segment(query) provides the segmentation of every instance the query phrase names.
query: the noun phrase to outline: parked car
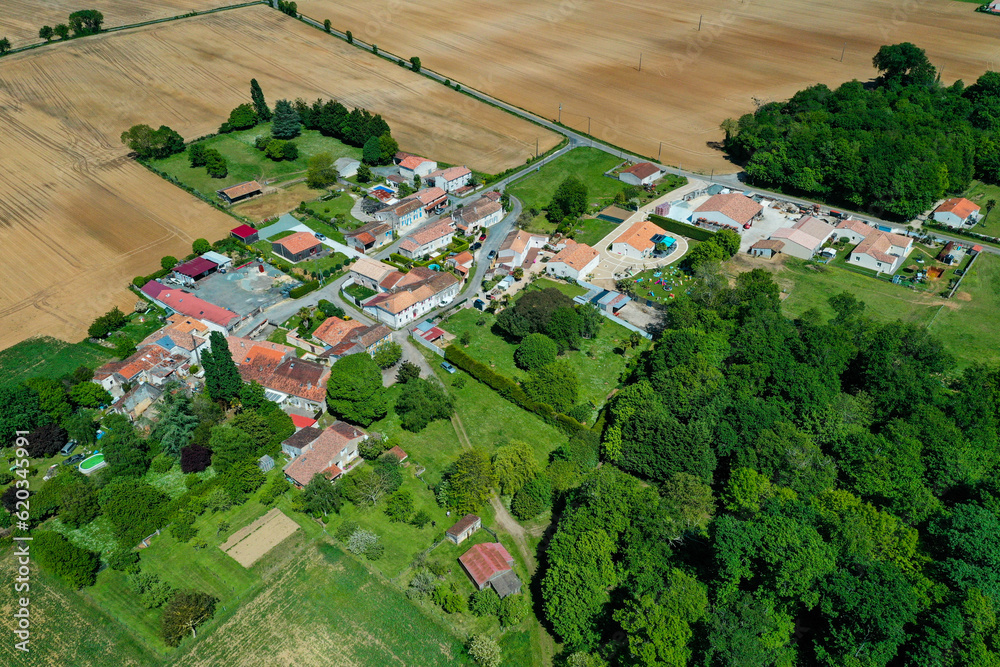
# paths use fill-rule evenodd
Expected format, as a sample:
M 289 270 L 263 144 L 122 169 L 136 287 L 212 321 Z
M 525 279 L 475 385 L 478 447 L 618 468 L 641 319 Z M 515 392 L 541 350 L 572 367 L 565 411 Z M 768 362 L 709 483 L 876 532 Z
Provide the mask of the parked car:
M 71 440 L 60 450 L 59 454 L 66 456 L 69 456 L 77 446 L 77 442 L 75 440 Z
M 486 239 L 487 237 L 488 236 L 484 233 L 480 235 L 479 240 L 480 241 L 482 241 Z
M 84 454 L 76 454 L 66 459 L 61 463 L 64 465 L 71 466 L 76 464 L 83 460 L 87 456 Z
M 493 259 L 496 255 L 497 254 L 495 250 L 491 250 L 488 255 L 489 260 L 490 259 Z
M 482 243 L 478 242 L 474 242 L 470 247 L 471 252 L 472 251 L 476 251 L 480 249 L 482 247 Z
M 321 241 L 326 240 L 326 236 L 318 232 L 314 233 L 314 234 L 317 239 Z
M 457 368 L 447 362 L 442 362 L 441 367 L 445 369 L 448 373 L 453 374 L 457 372 Z

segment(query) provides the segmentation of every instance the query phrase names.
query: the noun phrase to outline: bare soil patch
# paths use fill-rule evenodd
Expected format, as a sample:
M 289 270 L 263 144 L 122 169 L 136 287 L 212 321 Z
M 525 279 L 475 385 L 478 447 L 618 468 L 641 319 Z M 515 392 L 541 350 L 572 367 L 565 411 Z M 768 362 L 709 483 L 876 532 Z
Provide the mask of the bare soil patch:
M 379 3 L 366 0 L 300 0 L 298 9 L 313 18 L 328 19 L 340 30 L 352 30 L 355 37 L 404 57 L 419 56 L 424 66 L 553 120 L 562 104 L 562 122 L 585 132 L 590 122 L 594 136 L 655 158 L 662 140 L 662 160 L 688 169 L 730 171 L 735 167 L 708 144 L 722 140 L 720 121 L 752 111 L 754 100 L 781 100 L 817 81 L 833 86 L 851 79 L 867 80 L 875 75 L 870 62 L 880 45 L 910 41 L 925 49 L 948 83 L 962 77 L 968 85 L 988 68 L 1000 43 L 995 17 L 974 13 L 975 4 L 947 1 L 908 4 L 897 0 L 820 0 L 806 4 L 796 0 L 678 0 L 674 2 L 637 2 L 633 0 L 518 0 L 470 5 L 462 0 L 440 0 L 436 2 Z
M 558 143 L 556 136 L 348 45 L 262 5 L 89 38 L 4 57 L 0 71 L 0 147 L 4 165 L 0 172 L 0 244 L 10 252 L 0 267 L 0 348 L 35 335 L 50 335 L 71 341 L 83 338 L 92 318 L 116 305 L 128 311 L 136 299 L 125 287 L 134 276 L 153 273 L 163 255 L 186 256 L 194 238 L 218 239 L 236 222 L 129 160 L 118 136 L 134 123 L 168 124 L 189 140 L 215 131 L 233 107 L 249 99 L 249 79 L 257 77 L 270 103 L 281 98 L 333 98 L 383 114 L 404 149 L 487 172 L 497 172 L 523 162 L 541 136 L 541 151 Z
M 310 201 L 321 195 L 322 191 L 310 189 L 305 183 L 299 183 L 288 187 L 276 189 L 274 193 L 263 196 L 233 207 L 234 212 L 240 215 L 246 216 L 255 221 L 260 221 L 273 216 L 285 213 L 297 207 L 301 201 Z
M 220 549 L 242 565 L 247 568 L 251 566 L 281 542 L 292 535 L 299 528 L 298 524 L 275 507 L 266 514 L 233 534 L 224 544 L 220 545 Z

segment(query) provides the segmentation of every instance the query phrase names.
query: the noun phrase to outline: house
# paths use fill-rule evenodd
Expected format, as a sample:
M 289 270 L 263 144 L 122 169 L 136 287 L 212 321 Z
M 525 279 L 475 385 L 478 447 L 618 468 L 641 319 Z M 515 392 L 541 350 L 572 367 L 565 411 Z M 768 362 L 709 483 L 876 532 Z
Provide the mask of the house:
M 322 474 L 332 480 L 344 474 L 358 458 L 358 444 L 368 438 L 367 433 L 339 420 L 331 426 L 323 430 L 312 441 L 297 448 L 285 447 L 287 443 L 298 435 L 297 432 L 283 443 L 282 450 L 289 454 L 292 448 L 299 453 L 292 454 L 294 458 L 284 469 L 286 478 L 298 488 L 302 488 L 308 484 L 316 474 Z
M 901 235 L 873 229 L 871 233 L 853 249 L 847 259 L 849 263 L 881 273 L 894 273 L 912 249 L 912 239 Z
M 282 452 L 283 452 L 294 458 L 302 454 L 321 434 L 323 429 L 313 425 L 301 429 L 297 431 L 282 442 Z
M 275 467 L 275 461 L 270 455 L 264 455 L 259 458 L 257 463 L 258 467 L 263 473 L 267 473 Z
M 219 270 L 224 271 L 231 267 L 233 260 L 227 256 L 214 251 L 209 251 L 202 254 L 201 258 L 212 262 L 216 264 Z
M 454 236 L 455 230 L 453 220 L 449 216 L 416 231 L 404 238 L 398 247 L 399 253 L 411 259 L 417 259 L 426 255 L 430 255 L 442 248 L 448 247 Z
M 435 186 L 421 189 L 414 193 L 412 197 L 418 200 L 423 206 L 426 214 L 429 214 L 435 210 L 445 206 L 448 199 L 447 194 L 444 189 Z
M 756 257 L 762 257 L 768 259 L 781 252 L 784 246 L 784 241 L 777 239 L 763 239 L 754 243 L 749 249 L 749 254 Z
M 388 223 L 393 230 L 397 231 L 421 222 L 427 218 L 426 211 L 420 200 L 412 196 L 373 213 L 376 220 L 380 222 Z
M 182 282 L 192 283 L 213 273 L 219 268 L 218 264 L 202 257 L 197 257 L 189 261 L 176 265 L 173 269 L 174 277 Z
M 513 559 L 504 547 L 498 543 L 484 543 L 475 545 L 459 558 L 460 563 L 478 590 L 482 590 L 491 585 L 501 598 L 520 591 L 521 583 L 513 573 Z M 493 583 L 503 578 L 499 587 Z
M 1000 0 L 993 0 L 986 6 L 986 11 L 992 13 L 1000 13 Z
M 258 196 L 262 195 L 262 186 L 255 180 L 239 183 L 223 189 L 217 190 L 217 194 L 228 204 L 234 204 Z
M 258 230 L 246 224 L 243 224 L 230 231 L 230 235 L 248 245 L 257 242 L 259 239 Z
M 762 213 L 763 207 L 752 199 L 740 193 L 719 194 L 712 196 L 694 210 L 694 219 L 701 219 L 721 225 L 729 225 L 735 227 L 742 227 L 750 223 Z
M 157 281 L 153 280 L 146 283 L 140 291 L 150 299 L 171 313 L 176 313 L 200 320 L 207 325 L 209 329 L 227 333 L 240 321 L 240 317 L 234 312 L 203 300 L 186 290 L 169 288 Z
M 952 198 L 944 201 L 934 210 L 931 217 L 936 221 L 951 227 L 960 228 L 966 225 L 973 225 L 978 223 L 980 207 L 969 200 L 964 198 Z
M 637 221 L 613 241 L 611 251 L 624 256 L 637 259 L 647 258 L 654 254 L 657 243 L 665 243 L 669 249 L 677 242 L 671 237 L 667 236 L 661 228 L 649 221 Z
M 450 303 L 459 292 L 460 282 L 451 273 L 434 271 L 424 267 L 415 267 L 406 274 L 397 271 L 389 275 L 380 285 L 385 291 L 366 300 L 363 304 L 363 311 L 388 326 L 398 329 L 438 307 Z
M 142 382 L 124 394 L 110 406 L 110 411 L 128 417 L 130 421 L 135 421 L 163 396 L 163 390 L 146 382 Z
M 408 459 L 408 454 L 400 447 L 396 445 L 383 454 L 383 456 L 388 456 L 390 455 L 394 457 L 401 463 Z
M 545 271 L 551 275 L 563 278 L 578 280 L 592 273 L 599 263 L 600 259 L 599 253 L 587 244 L 573 242 L 568 244 L 546 264 Z
M 618 177 L 620 181 L 631 185 L 640 186 L 644 186 L 649 185 L 663 176 L 664 172 L 657 166 L 649 162 L 639 162 L 626 169 L 621 170 Z
M 354 320 L 343 320 L 334 316 L 326 319 L 313 333 L 312 337 L 325 343 L 328 347 L 318 358 L 331 363 L 349 354 L 367 353 L 373 356 L 380 349 L 391 341 L 391 330 L 383 324 L 378 324 L 369 326 Z
M 620 224 L 624 222 L 634 215 L 635 211 L 629 211 L 613 205 L 611 205 L 599 212 L 596 217 L 599 219 L 617 224 Z
M 451 256 L 445 260 L 445 264 L 453 268 L 461 274 L 464 278 L 468 276 L 474 261 L 474 256 L 467 250 Z
M 350 178 L 356 176 L 358 169 L 360 165 L 360 161 L 347 157 L 342 157 L 334 160 L 334 167 L 341 178 Z
M 801 218 L 788 228 L 781 228 L 772 233 L 769 238 L 773 240 L 781 240 L 783 244 L 782 252 L 803 259 L 809 259 L 820 250 L 828 238 L 836 231 L 835 227 L 817 218 L 808 215 Z
M 136 346 L 139 350 L 154 344 L 172 355 L 183 355 L 187 357 L 189 363 L 200 364 L 201 351 L 210 345 L 208 327 L 202 322 L 188 318 L 183 318 L 191 325 L 170 324 L 149 335 Z
M 294 263 L 302 261 L 319 253 L 322 249 L 322 245 L 315 235 L 308 232 L 296 232 L 290 235 L 272 242 L 272 252 Z
M 279 404 L 319 411 L 325 404 L 326 381 L 330 369 L 316 362 L 296 358 L 294 347 L 265 341 L 257 341 L 236 337 L 227 337 L 231 355 L 244 382 L 256 381 L 265 388 L 265 397 Z
M 452 215 L 457 229 L 467 235 L 475 234 L 500 222 L 503 218 L 503 208 L 499 201 L 487 196 L 483 196 L 471 204 L 456 210 Z
M 456 166 L 440 170 L 436 170 L 428 174 L 424 180 L 427 184 L 432 184 L 446 192 L 453 192 L 467 185 L 471 179 L 472 173 L 470 169 L 464 166 Z
M 400 175 L 412 184 L 415 176 L 424 177 L 437 169 L 437 163 L 429 159 L 411 155 L 406 155 L 398 164 Z
M 446 538 L 456 544 L 460 544 L 482 527 L 482 522 L 480 517 L 473 514 L 467 514 L 446 531 Z
M 376 220 L 359 227 L 352 231 L 345 234 L 346 244 L 359 252 L 363 253 L 381 246 L 392 241 L 393 236 L 392 231 L 392 225 L 385 222 L 381 222 Z
M 529 233 L 525 231 L 514 229 L 507 235 L 501 245 L 496 257 L 496 263 L 506 266 L 512 269 L 520 267 L 524 264 L 531 250 L 543 248 L 548 241 L 546 236 Z
M 135 387 L 143 382 L 159 387 L 172 380 L 179 379 L 180 375 L 186 372 L 189 362 L 188 356 L 183 354 L 174 354 L 160 346 L 152 345 L 142 348 L 123 360 L 104 364 L 96 369 L 92 381 L 99 384 L 115 398 L 120 398 L 124 392 L 124 385 Z
M 847 238 L 850 242 L 855 244 L 859 243 L 871 233 L 875 228 L 867 224 L 860 220 L 850 218 L 838 221 L 834 231 L 834 238 L 838 240 L 842 238 Z
M 361 285 L 377 292 L 382 291 L 380 284 L 385 278 L 397 270 L 393 267 L 368 257 L 363 256 L 357 258 L 350 266 L 350 275 L 354 283 Z

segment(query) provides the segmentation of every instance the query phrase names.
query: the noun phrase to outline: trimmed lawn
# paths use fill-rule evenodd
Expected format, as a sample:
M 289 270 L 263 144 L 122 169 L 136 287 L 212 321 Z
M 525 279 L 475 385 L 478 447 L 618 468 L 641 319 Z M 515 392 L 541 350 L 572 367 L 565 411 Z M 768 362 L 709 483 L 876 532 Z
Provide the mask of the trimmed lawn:
M 297 233 L 297 231 L 291 230 L 287 230 L 285 231 L 279 232 L 267 239 L 268 244 L 269 243 L 282 239 Z
M 248 180 L 286 180 L 304 173 L 307 168 L 309 158 L 322 152 L 329 153 L 334 159 L 345 156 L 360 159 L 361 149 L 351 147 L 333 138 L 322 136 L 317 130 L 304 130 L 300 136 L 292 141 L 299 147 L 300 156 L 294 161 L 272 161 L 254 147 L 256 137 L 270 135 L 271 123 L 265 123 L 251 129 L 213 137 L 200 142 L 208 148 L 216 149 L 226 158 L 228 165 L 228 176 L 219 179 L 211 178 L 204 167 L 192 168 L 186 151 L 161 160 L 151 161 L 152 166 L 176 178 L 181 182 L 212 198 L 217 190 Z
M 575 233 L 573 237 L 577 242 L 586 244 L 596 249 L 598 243 L 613 230 L 619 226 L 615 223 L 595 218 L 589 219 L 581 220 L 576 228 Z
M 995 237 L 1000 235 L 1000 205 L 987 216 L 986 211 L 986 205 L 989 200 L 994 199 L 1000 204 L 1000 185 L 987 184 L 974 180 L 963 196 L 981 207 L 981 212 L 983 216 L 978 224 L 971 228 L 970 231 Z
M 349 221 L 359 225 L 360 222 L 351 215 L 351 211 L 355 202 L 353 198 L 345 192 L 339 196 L 326 201 L 315 201 L 307 203 L 307 209 L 314 214 L 320 214 L 332 218 L 339 214 L 345 215 Z
M 375 295 L 376 291 L 359 284 L 355 283 L 348 286 L 342 290 L 349 295 L 361 301 Z
M 313 231 L 323 234 L 330 239 L 340 243 L 346 245 L 346 240 L 342 232 L 333 225 L 323 222 L 315 218 L 309 217 L 302 222 Z
M 797 258 L 787 257 L 775 278 L 787 295 L 782 304 L 783 312 L 790 317 L 797 317 L 810 308 L 817 308 L 824 317 L 832 317 L 834 313 L 827 301 L 830 297 L 845 291 L 855 294 L 866 303 L 868 312 L 881 320 L 888 321 L 899 319 L 926 327 L 944 303 L 939 297 L 930 296 L 903 286 L 879 280 L 841 268 L 835 264 L 825 265 L 810 264 Z
M 996 364 L 1000 359 L 1000 355 L 994 339 L 997 323 L 1000 319 L 1000 257 L 983 252 L 975 261 L 955 295 L 940 311 L 928 326 L 928 330 L 942 341 L 946 349 L 955 355 L 959 367 L 963 368 L 974 363 Z
M 73 344 L 51 337 L 38 337 L 25 340 L 0 352 L 0 384 L 15 383 L 34 377 L 58 378 L 73 371 L 81 365 L 94 368 L 113 358 L 115 354 L 112 350 L 87 342 Z
M 678 262 L 661 268 L 648 269 L 639 273 L 634 276 L 635 292 L 639 298 L 664 303 L 686 297 L 687 292 L 694 280 L 678 267 Z M 668 281 L 664 284 L 657 284 L 656 281 Z M 693 240 L 688 243 L 698 243 Z M 656 276 L 657 272 L 661 276 Z M 673 294 L 674 298 L 669 297 Z
M 554 288 L 565 294 L 571 298 L 582 295 L 587 293 L 587 290 L 580 286 L 543 277 L 538 277 L 521 292 L 522 293 L 529 291 L 536 291 L 550 288 Z
M 610 199 L 625 186 L 616 179 L 603 176 L 605 172 L 622 163 L 621 159 L 592 147 L 578 147 L 541 167 L 508 187 L 507 191 L 522 201 L 525 208 L 534 208 L 540 210 L 547 206 L 559 185 L 568 177 L 575 176 L 585 183 L 588 189 L 588 200 L 591 205 L 600 204 L 606 199 Z

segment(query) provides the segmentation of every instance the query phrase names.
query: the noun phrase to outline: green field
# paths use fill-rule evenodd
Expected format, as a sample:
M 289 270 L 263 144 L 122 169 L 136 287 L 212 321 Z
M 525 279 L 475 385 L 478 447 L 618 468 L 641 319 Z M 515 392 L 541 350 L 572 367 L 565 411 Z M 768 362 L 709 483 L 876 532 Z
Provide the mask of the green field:
M 225 178 L 217 179 L 209 177 L 204 167 L 191 168 L 186 151 L 164 159 L 151 161 L 153 166 L 213 199 L 216 191 L 234 184 L 250 180 L 290 179 L 304 174 L 310 157 L 323 152 L 330 154 L 332 158 L 349 157 L 360 159 L 361 149 L 351 147 L 335 139 L 322 136 L 317 130 L 304 130 L 300 137 L 293 140 L 299 149 L 299 157 L 292 161 L 272 161 L 254 147 L 254 142 L 257 137 L 270 134 L 270 123 L 265 123 L 251 129 L 213 137 L 200 142 L 207 147 L 216 149 L 226 158 L 228 165 L 228 174 Z
M 986 184 L 979 181 L 973 181 L 971 186 L 966 191 L 963 196 L 981 207 L 980 214 L 985 217 L 980 219 L 980 223 L 970 229 L 970 231 L 995 237 L 1000 236 L 1000 205 L 987 215 L 986 210 L 986 205 L 989 200 L 995 200 L 1000 204 L 1000 185 Z
M 945 347 L 956 357 L 959 367 L 964 367 L 974 363 L 996 364 L 1000 359 L 1000 352 L 993 337 L 1000 317 L 1000 257 L 983 252 L 972 265 L 955 296 L 946 304 L 928 326 L 928 330 L 942 341 Z
M 581 351 L 567 351 L 560 359 L 566 360 L 575 370 L 580 380 L 580 391 L 579 402 L 591 401 L 596 407 L 603 405 L 608 394 L 618 386 L 619 378 L 628 360 L 617 352 L 622 340 L 628 338 L 630 332 L 623 327 L 605 319 L 597 337 L 581 342 Z M 467 331 L 472 336 L 470 346 L 462 349 L 479 361 L 493 365 L 497 372 L 512 378 L 525 378 L 528 373 L 516 367 L 513 358 L 516 345 L 508 342 L 491 331 L 496 316 L 473 309 L 463 309 L 446 319 L 441 325 L 447 332 L 460 336 Z M 477 422 L 463 418 L 468 431 L 481 425 Z M 487 426 L 492 420 L 485 414 L 482 418 Z M 644 339 L 639 348 L 644 350 L 649 342 Z M 485 325 L 477 325 L 480 318 L 485 319 Z M 469 391 L 467 386 L 462 392 Z
M 550 288 L 554 288 L 565 294 L 571 298 L 581 295 L 586 294 L 588 290 L 578 285 L 542 277 L 538 277 L 524 289 L 525 292 L 530 291 L 536 291 Z
M 619 226 L 615 223 L 595 218 L 579 221 L 573 237 L 577 242 L 586 244 L 597 249 L 597 244 L 606 236 Z
M 550 162 L 508 187 L 507 191 L 522 201 L 525 208 L 534 208 L 540 210 L 547 206 L 558 186 L 569 176 L 575 176 L 587 185 L 590 205 L 595 205 L 611 198 L 625 186 L 619 180 L 604 176 L 605 172 L 620 164 L 622 160 L 600 150 L 589 147 L 580 147 L 572 150 Z
M 14 383 L 38 376 L 56 378 L 72 372 L 81 365 L 93 368 L 99 366 L 114 357 L 113 351 L 91 343 L 81 343 L 73 344 L 50 337 L 38 337 L 23 341 L 0 352 L 0 384 Z

